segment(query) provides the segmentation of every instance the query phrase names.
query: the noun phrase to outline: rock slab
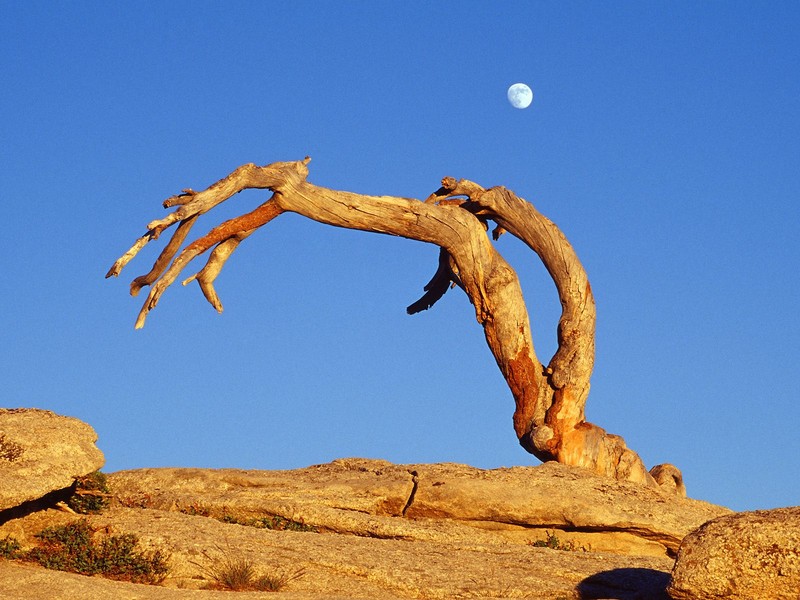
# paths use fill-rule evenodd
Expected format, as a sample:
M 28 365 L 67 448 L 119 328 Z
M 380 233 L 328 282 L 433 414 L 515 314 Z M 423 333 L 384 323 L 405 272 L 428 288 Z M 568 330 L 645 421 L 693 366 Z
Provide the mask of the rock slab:
M 354 599 L 373 600 L 502 598 L 664 600 L 674 559 L 670 556 L 684 535 L 710 518 L 729 513 L 725 508 L 681 498 L 645 486 L 601 478 L 588 471 L 557 464 L 485 470 L 458 464 L 396 465 L 385 461 L 353 458 L 287 471 L 180 469 L 141 469 L 110 474 L 107 481 L 113 496 L 111 509 L 87 518 L 96 532 L 135 535 L 145 549 L 168 552 L 171 569 L 163 587 L 141 586 L 53 572 L 0 560 L 0 598 L 31 600 L 52 596 L 52 590 L 65 590 L 64 598 L 186 599 L 216 592 L 201 591 L 210 584 L 209 569 L 229 557 L 250 561 L 260 573 L 304 573 L 280 592 L 288 600 Z M 46 511 L 7 524 L 23 545 L 35 543 L 35 532 L 54 524 L 76 519 L 75 515 Z M 300 527 L 274 528 L 276 522 Z
M 797 600 L 800 596 L 800 506 L 770 510 L 739 513 L 718 518 L 707 523 L 685 538 L 680 548 L 669 588 L 669 594 L 675 600 L 741 600 L 767 597 L 772 600 Z
M 0 511 L 18 506 L 28 501 L 36 500 L 55 490 L 60 490 L 71 486 L 76 479 L 100 469 L 104 463 L 103 453 L 95 446 L 97 435 L 92 427 L 77 419 L 59 415 L 46 410 L 17 408 L 19 409 L 0 409 Z
M 585 600 L 589 598 L 623 598 L 627 600 L 667 600 L 665 590 L 673 560 L 666 558 L 631 556 L 533 547 L 529 544 L 499 543 L 461 539 L 430 541 L 410 539 L 384 539 L 354 535 L 271 530 L 223 522 L 215 518 L 172 511 L 115 507 L 101 514 L 87 517 L 94 530 L 116 534 L 135 534 L 144 548 L 166 550 L 170 556 L 170 574 L 161 587 L 109 581 L 98 577 L 83 577 L 0 560 L 0 599 L 26 600 L 90 598 L 94 600 L 181 600 L 195 598 L 233 598 L 230 592 L 215 593 L 203 590 L 210 582 L 207 570 L 227 558 L 249 560 L 259 573 L 293 573 L 302 570 L 303 575 L 286 586 L 276 598 L 288 600 L 329 600 L 341 598 L 368 600 L 454 600 L 484 598 L 532 598 L 548 600 Z M 235 599 L 267 597 L 264 593 L 236 592 Z M 61 513 L 50 518 L 63 521 L 75 517 Z
M 684 536 L 710 519 L 730 513 L 728 509 L 699 501 L 680 498 L 651 487 L 599 477 L 586 470 L 550 462 L 539 466 L 484 470 L 459 464 L 397 465 L 385 461 L 353 458 L 291 471 L 265 471 L 178 469 L 143 469 L 110 474 L 108 483 L 125 506 L 168 510 L 243 520 L 276 515 L 314 526 L 328 532 L 378 538 L 429 541 L 461 540 L 485 543 L 530 543 L 554 533 L 565 543 L 601 552 L 665 557 L 674 556 Z

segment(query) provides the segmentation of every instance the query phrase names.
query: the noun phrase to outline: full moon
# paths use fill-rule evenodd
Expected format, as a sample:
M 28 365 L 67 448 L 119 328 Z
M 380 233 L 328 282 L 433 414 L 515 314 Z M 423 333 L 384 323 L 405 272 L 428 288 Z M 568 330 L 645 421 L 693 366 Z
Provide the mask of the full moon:
M 533 93 L 530 87 L 523 83 L 515 83 L 508 88 L 507 95 L 509 101 L 512 106 L 518 109 L 525 109 L 530 105 L 533 99 Z

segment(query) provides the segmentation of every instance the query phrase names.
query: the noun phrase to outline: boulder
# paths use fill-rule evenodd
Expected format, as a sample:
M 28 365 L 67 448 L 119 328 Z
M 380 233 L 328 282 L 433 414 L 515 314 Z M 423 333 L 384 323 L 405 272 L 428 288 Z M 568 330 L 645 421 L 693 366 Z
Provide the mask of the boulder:
M 104 463 L 103 453 L 95 446 L 97 435 L 91 426 L 77 419 L 58 415 L 50 411 L 35 409 L 0 409 L 0 507 L 0 511 L 16 507 L 26 502 L 39 499 L 51 492 L 70 487 L 76 479 L 99 469 Z
M 676 600 L 748 599 L 761 598 L 796 600 L 800 595 L 800 506 L 770 510 L 739 513 L 718 518 L 707 523 L 685 538 L 680 548 L 669 587 L 669 595 Z
M 164 509 L 242 521 L 275 515 L 331 532 L 389 539 L 409 539 L 428 541 L 461 539 L 489 543 L 531 543 L 555 534 L 564 544 L 595 551 L 654 556 L 674 556 L 683 537 L 709 519 L 731 512 L 725 508 L 679 497 L 648 486 L 603 478 L 583 469 L 552 463 L 535 466 L 485 470 L 458 464 L 396 465 L 380 460 L 345 459 L 292 471 L 262 471 L 179 469 L 143 469 L 110 474 L 109 485 L 125 506 Z

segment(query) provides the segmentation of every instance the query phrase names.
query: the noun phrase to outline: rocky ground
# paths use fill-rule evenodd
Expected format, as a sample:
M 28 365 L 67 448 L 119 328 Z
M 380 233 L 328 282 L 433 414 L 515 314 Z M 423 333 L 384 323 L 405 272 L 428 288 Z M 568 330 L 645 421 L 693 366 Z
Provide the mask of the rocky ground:
M 422 598 L 653 599 L 682 598 L 798 598 L 800 509 L 735 515 L 725 508 L 675 496 L 653 488 L 601 478 L 584 471 L 552 463 L 532 467 L 486 470 L 456 464 L 398 465 L 376 460 L 345 459 L 291 471 L 260 471 L 184 469 L 143 469 L 109 474 L 109 508 L 82 518 L 63 509 L 75 479 L 100 467 L 103 458 L 94 447 L 94 432 L 84 423 L 42 411 L 0 411 L 0 541 L 9 535 L 25 549 L 41 543 L 35 534 L 46 527 L 86 518 L 97 536 L 135 534 L 142 549 L 169 553 L 169 573 L 160 585 L 135 584 L 44 569 L 29 562 L 0 559 L 0 597 L 12 599 L 69 598 L 159 599 L 231 597 L 231 592 L 209 590 L 221 565 L 249 562 L 257 573 L 286 579 L 277 597 L 291 599 L 351 598 L 380 599 Z M 264 592 L 238 592 L 242 597 L 263 596 Z M 57 440 L 48 447 L 44 430 Z

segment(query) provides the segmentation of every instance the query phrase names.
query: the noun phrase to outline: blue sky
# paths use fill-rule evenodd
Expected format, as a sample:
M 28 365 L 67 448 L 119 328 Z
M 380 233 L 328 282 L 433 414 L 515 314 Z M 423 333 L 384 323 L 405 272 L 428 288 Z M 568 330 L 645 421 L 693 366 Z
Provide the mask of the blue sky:
M 149 270 L 158 248 L 148 248 L 113 281 L 102 278 L 109 267 L 162 211 L 160 201 L 184 188 L 202 189 L 243 163 L 311 158 L 311 182 L 364 193 L 426 197 L 445 175 L 511 188 L 556 222 L 572 242 L 588 271 L 598 306 L 597 358 L 587 410 L 590 421 L 624 437 L 649 465 L 670 461 L 682 468 L 691 496 L 742 510 L 800 504 L 799 314 L 800 70 L 797 3 L 530 3 L 526 2 L 390 3 L 102 3 L 0 2 L 0 170 L 5 214 L 0 362 L 3 406 L 36 406 L 81 418 L 96 427 L 108 471 L 147 466 L 294 468 L 354 455 L 405 463 L 453 461 L 485 467 L 537 464 L 517 443 L 511 421 L 513 402 L 464 295 L 453 289 L 432 310 L 410 317 L 404 312 L 435 270 L 437 249 L 418 242 L 327 227 L 285 214 L 241 245 L 217 281 L 225 312 L 217 315 L 194 286 L 170 288 L 142 331 L 132 329 L 142 299 L 128 296 L 129 280 Z M 553 354 L 559 307 L 554 287 L 535 256 L 508 235 L 497 244 L 522 278 L 540 360 Z M 247 192 L 197 222 L 198 233 L 263 201 L 265 192 Z M 516 110 L 506 102 L 506 88 L 517 80 L 528 83 L 536 94 L 530 109 Z

